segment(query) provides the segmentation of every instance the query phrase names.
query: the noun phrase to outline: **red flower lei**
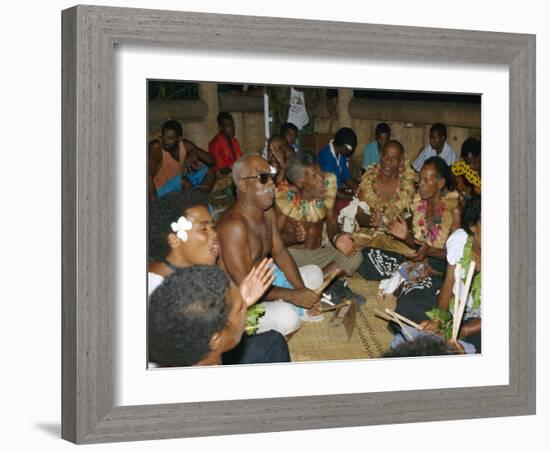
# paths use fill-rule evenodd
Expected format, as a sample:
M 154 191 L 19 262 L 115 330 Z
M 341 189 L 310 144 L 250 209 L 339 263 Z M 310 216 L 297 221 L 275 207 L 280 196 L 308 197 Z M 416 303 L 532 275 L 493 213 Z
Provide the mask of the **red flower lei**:
M 446 209 L 444 201 L 441 201 L 436 214 L 433 221 L 434 223 L 430 229 L 427 229 L 427 223 L 426 216 L 428 203 L 427 200 L 422 200 L 417 206 L 416 211 L 419 217 L 417 221 L 417 229 L 420 235 L 425 239 L 429 239 L 430 243 L 434 243 L 438 238 L 442 230 L 442 219 L 444 215 Z

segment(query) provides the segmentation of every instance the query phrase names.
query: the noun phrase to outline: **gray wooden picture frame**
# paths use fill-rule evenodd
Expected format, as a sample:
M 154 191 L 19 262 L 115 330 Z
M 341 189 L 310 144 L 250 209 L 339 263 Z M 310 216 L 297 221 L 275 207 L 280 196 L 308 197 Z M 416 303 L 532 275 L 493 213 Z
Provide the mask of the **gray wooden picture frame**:
M 62 438 L 78 443 L 87 443 L 358 426 L 365 425 L 535 414 L 535 368 L 535 35 L 316 21 L 87 6 L 78 6 L 62 11 L 62 228 Z M 113 387 L 114 231 L 114 91 L 113 53 L 117 43 L 205 50 L 255 52 L 270 54 L 361 58 L 507 65 L 509 69 L 510 103 L 509 119 L 510 171 L 510 237 L 509 384 L 499 386 L 246 400 L 114 407 Z

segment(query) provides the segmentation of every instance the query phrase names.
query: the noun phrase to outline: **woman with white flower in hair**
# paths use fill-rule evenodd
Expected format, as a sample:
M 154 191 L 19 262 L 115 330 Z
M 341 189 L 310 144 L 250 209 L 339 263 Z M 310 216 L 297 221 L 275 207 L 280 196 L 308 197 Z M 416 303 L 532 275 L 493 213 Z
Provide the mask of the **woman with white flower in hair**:
M 206 197 L 195 191 L 187 193 L 171 193 L 150 204 L 148 221 L 149 225 L 148 236 L 149 251 L 148 290 L 149 295 L 163 282 L 164 278 L 170 275 L 175 271 L 194 265 L 215 265 L 219 254 L 220 248 L 212 217 L 207 207 Z M 239 287 L 240 294 L 248 307 L 254 305 L 273 281 L 271 261 L 266 258 L 250 271 Z M 264 360 L 254 352 L 254 357 L 250 361 L 250 352 L 244 351 L 242 357 L 238 356 L 234 362 L 244 363 L 259 362 L 274 362 Z M 274 338 L 279 346 L 281 336 L 266 335 L 260 340 L 272 342 Z

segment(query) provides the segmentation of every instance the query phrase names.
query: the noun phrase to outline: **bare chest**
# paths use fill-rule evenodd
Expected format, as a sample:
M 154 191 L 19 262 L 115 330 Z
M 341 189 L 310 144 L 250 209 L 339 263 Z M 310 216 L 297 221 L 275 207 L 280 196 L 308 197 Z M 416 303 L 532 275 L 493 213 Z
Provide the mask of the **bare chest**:
M 399 180 L 393 180 L 385 182 L 381 180 L 376 180 L 376 188 L 379 198 L 383 201 L 388 201 L 392 199 L 396 194 L 399 184 Z
M 272 227 L 268 220 L 264 220 L 260 223 L 252 222 L 248 222 L 248 226 L 249 232 L 248 236 L 249 242 L 248 242 L 250 249 L 252 259 L 255 263 L 260 261 L 270 253 L 272 248 Z

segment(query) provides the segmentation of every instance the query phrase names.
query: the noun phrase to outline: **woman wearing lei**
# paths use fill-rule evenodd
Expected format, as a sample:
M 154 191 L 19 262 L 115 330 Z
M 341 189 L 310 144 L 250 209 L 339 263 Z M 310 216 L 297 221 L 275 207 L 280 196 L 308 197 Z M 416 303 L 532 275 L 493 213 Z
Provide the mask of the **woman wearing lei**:
M 370 216 L 359 211 L 356 218 L 360 226 L 384 229 L 398 217 L 403 217 L 409 212 L 415 191 L 415 172 L 404 160 L 404 147 L 398 140 L 391 140 L 385 144 L 382 150 L 379 163 L 370 166 L 362 176 L 358 193 L 359 200 L 367 203 L 371 212 Z
M 413 254 L 407 257 L 399 253 L 368 247 L 363 250 L 364 260 L 358 272 L 368 280 L 380 280 L 392 277 L 400 268 L 405 280 L 401 285 L 397 297 L 396 311 L 414 321 L 419 322 L 428 318 L 424 313 L 436 305 L 438 292 L 443 282 L 442 275 L 445 271 L 446 261 L 446 242 L 451 233 L 460 226 L 456 218 L 460 200 L 456 192 L 449 192 L 451 181 L 450 171 L 445 161 L 438 157 L 432 157 L 425 161 L 420 174 L 419 189 L 411 204 L 411 216 L 407 221 L 399 216 L 388 226 L 388 232 L 414 250 Z
M 445 278 L 439 295 L 437 307 L 427 313 L 431 320 L 424 321 L 420 324 L 424 329 L 443 333 L 448 340 L 453 320 L 452 314 L 456 291 L 455 280 L 458 276 L 462 282 L 461 291 L 463 291 L 467 271 L 471 261 L 475 262 L 475 274 L 473 278 L 462 321 L 460 327 L 459 338 L 474 345 L 477 353 L 481 353 L 481 195 L 475 195 L 468 200 L 463 209 L 461 219 L 461 228 L 457 229 L 449 238 L 446 245 L 447 249 L 447 258 L 448 264 Z M 458 263 L 462 269 L 459 274 Z
M 454 183 L 464 203 L 473 195 L 477 195 L 481 194 L 481 144 L 479 140 L 472 138 L 468 138 L 463 144 L 461 148 L 461 159 L 452 164 L 451 171 L 455 179 Z

